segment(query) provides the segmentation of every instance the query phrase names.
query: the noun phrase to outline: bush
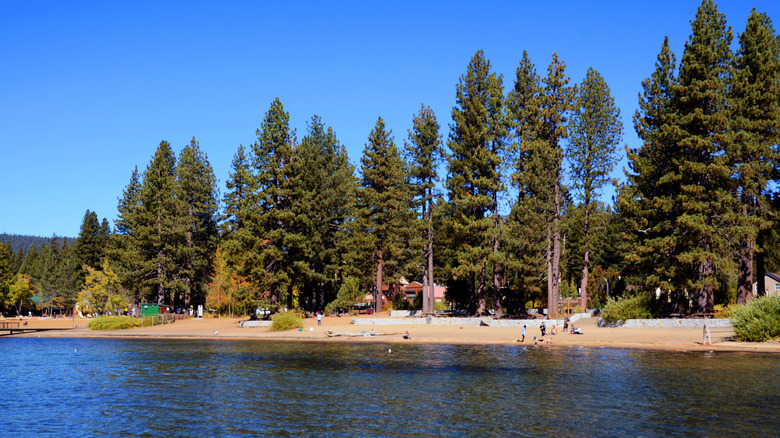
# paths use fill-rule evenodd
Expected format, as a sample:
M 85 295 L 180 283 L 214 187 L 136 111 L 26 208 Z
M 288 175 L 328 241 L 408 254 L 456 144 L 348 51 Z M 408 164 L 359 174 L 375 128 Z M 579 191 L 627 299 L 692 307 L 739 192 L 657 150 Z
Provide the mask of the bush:
M 271 330 L 280 331 L 295 329 L 299 329 L 304 327 L 303 319 L 299 312 L 293 310 L 277 313 L 272 316 L 272 321 Z
M 736 306 L 732 304 L 728 305 L 719 304 L 714 306 L 714 317 L 718 319 L 730 319 L 733 315 L 733 311 Z
M 616 300 L 609 298 L 605 307 L 601 312 L 601 316 L 607 323 L 613 323 L 620 320 L 635 319 L 648 319 L 654 317 L 654 301 L 649 294 L 638 294 L 633 296 L 626 296 Z
M 335 314 L 340 309 L 347 309 L 352 305 L 362 301 L 365 295 L 358 280 L 354 278 L 347 278 L 341 286 L 334 301 L 325 306 L 325 312 L 328 314 Z
M 735 307 L 733 311 L 733 316 L 731 319 L 735 333 L 735 339 L 740 341 L 755 342 L 765 341 L 780 337 L 780 297 L 768 297 L 764 296 L 755 299 L 744 305 Z
M 141 326 L 142 322 L 140 319 L 130 317 L 110 316 L 102 316 L 89 321 L 88 328 L 92 330 L 117 330 L 128 329 Z

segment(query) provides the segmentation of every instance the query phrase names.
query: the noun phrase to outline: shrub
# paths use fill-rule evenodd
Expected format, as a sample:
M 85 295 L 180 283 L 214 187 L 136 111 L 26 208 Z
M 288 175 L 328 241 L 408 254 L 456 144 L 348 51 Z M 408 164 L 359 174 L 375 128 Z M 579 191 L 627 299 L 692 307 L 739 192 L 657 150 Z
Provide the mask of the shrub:
M 330 314 L 334 314 L 340 309 L 345 309 L 352 305 L 361 301 L 364 297 L 364 293 L 360 285 L 359 280 L 350 277 L 345 280 L 338 291 L 336 299 L 327 305 L 325 309 L 326 313 Z
M 141 326 L 142 322 L 140 319 L 128 317 L 112 316 L 102 316 L 89 321 L 88 328 L 92 330 L 116 330 L 127 329 Z
M 397 293 L 393 296 L 392 301 L 392 308 L 395 310 L 408 310 L 410 307 L 409 303 L 406 300 L 406 295 L 403 293 Z
M 735 306 L 734 304 L 725 305 L 719 304 L 714 306 L 714 317 L 720 319 L 728 319 L 732 317 Z
M 299 329 L 304 327 L 303 319 L 299 312 L 293 310 L 277 313 L 272 316 L 272 321 L 271 330 L 280 331 L 289 330 L 298 328 Z
M 601 316 L 607 323 L 613 323 L 619 320 L 636 319 L 648 319 L 653 317 L 654 313 L 654 305 L 652 297 L 648 294 L 638 294 L 631 296 L 626 296 L 616 300 L 609 298 L 605 307 L 601 312 Z
M 744 305 L 735 307 L 733 311 L 733 316 L 731 319 L 735 333 L 735 339 L 740 341 L 755 342 L 759 342 L 769 340 L 780 337 L 780 297 L 768 297 L 764 296 L 755 299 Z

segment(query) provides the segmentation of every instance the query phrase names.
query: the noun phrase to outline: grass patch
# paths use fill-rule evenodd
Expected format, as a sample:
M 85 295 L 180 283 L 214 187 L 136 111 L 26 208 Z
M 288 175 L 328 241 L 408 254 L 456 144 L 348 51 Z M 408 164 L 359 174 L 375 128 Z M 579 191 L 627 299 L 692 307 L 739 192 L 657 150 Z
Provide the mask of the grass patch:
M 142 323 L 140 319 L 130 317 L 116 316 L 102 316 L 89 321 L 88 328 L 92 330 L 119 330 L 128 329 L 141 326 Z
M 296 310 L 291 310 L 289 311 L 277 313 L 272 316 L 272 325 L 270 326 L 271 330 L 280 331 L 295 329 L 300 329 L 304 327 L 303 318 Z
M 736 340 L 750 342 L 762 342 L 780 337 L 780 297 L 771 297 L 763 296 L 757 298 L 742 306 L 736 306 L 733 310 L 733 315 L 731 319 L 734 328 Z

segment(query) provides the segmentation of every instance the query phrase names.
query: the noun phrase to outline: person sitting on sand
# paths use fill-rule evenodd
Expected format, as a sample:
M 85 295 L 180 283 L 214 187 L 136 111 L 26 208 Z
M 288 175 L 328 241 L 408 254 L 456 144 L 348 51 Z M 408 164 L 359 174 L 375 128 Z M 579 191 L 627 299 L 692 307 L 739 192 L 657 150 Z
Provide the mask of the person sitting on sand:
M 551 330 L 551 335 L 557 335 L 557 330 L 556 325 L 552 325 Z
M 403 337 L 403 339 L 411 339 L 410 335 L 408 331 L 405 331 Z
M 584 334 L 581 330 L 581 329 L 572 325 L 571 334 Z

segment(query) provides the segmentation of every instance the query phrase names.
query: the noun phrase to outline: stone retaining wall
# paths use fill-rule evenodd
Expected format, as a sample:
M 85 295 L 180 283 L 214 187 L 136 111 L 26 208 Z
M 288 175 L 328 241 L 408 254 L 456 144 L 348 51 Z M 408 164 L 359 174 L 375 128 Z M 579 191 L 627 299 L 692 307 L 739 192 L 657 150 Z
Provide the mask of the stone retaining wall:
M 239 323 L 240 327 L 244 328 L 249 327 L 268 327 L 272 325 L 272 321 L 268 320 L 248 320 L 246 321 L 242 321 Z
M 379 318 L 353 318 L 352 323 L 358 325 L 423 325 L 427 324 L 434 325 L 475 326 L 506 327 L 520 328 L 524 325 L 528 328 L 538 328 L 544 322 L 548 328 L 553 325 L 563 326 L 563 319 L 555 320 L 531 319 L 520 320 L 518 319 L 494 319 L 490 317 L 484 317 L 480 318 L 474 317 L 462 318 L 440 317 L 401 317 Z M 584 317 L 590 317 L 590 314 L 575 314 L 570 317 L 572 323 Z
M 730 319 L 629 319 L 620 327 L 631 328 L 703 328 L 705 323 L 712 328 L 728 328 L 732 327 Z
M 473 317 L 462 318 L 442 317 L 400 317 L 378 318 L 352 318 L 352 324 L 359 325 L 426 325 L 479 326 L 520 328 L 524 325 L 528 328 L 538 328 L 543 321 L 548 329 L 553 325 L 563 328 L 563 319 L 554 320 L 532 319 L 494 319 L 490 317 L 477 318 Z M 727 328 L 732 326 L 730 319 L 632 319 L 627 321 L 621 326 L 628 328 L 703 328 L 705 321 L 710 328 Z M 575 323 L 579 319 L 591 317 L 589 313 L 573 314 L 570 318 L 571 323 Z

